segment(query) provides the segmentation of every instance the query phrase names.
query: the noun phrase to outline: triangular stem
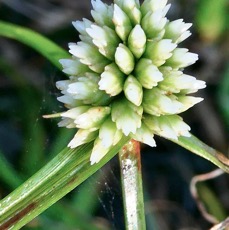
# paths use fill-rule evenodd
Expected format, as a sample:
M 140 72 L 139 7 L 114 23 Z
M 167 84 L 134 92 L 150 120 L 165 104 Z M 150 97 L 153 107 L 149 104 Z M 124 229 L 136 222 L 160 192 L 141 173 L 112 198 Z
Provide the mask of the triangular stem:
M 140 230 L 145 230 L 146 228 L 145 220 L 144 203 L 143 193 L 142 180 L 141 164 L 140 147 L 140 143 L 134 140 L 130 140 L 121 150 L 119 153 L 121 176 L 123 196 L 124 210 L 126 229 L 131 230 L 129 229 Z

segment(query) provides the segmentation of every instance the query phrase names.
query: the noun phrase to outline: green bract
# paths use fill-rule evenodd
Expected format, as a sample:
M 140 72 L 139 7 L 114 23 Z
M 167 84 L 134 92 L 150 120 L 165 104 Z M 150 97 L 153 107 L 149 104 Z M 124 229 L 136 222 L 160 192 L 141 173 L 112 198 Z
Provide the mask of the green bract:
M 94 146 L 91 156 L 91 164 L 98 162 L 124 135 L 151 146 L 156 146 L 153 136 L 155 134 L 176 140 L 179 135 L 188 136 L 190 128 L 178 114 L 186 110 L 203 99 L 187 95 L 205 87 L 205 82 L 183 73 L 184 68 L 196 62 L 198 56 L 184 48 L 178 48 L 179 43 L 186 39 L 191 34 L 188 30 L 192 24 L 184 23 L 182 19 L 170 22 L 165 16 L 170 7 L 165 0 L 146 0 L 141 4 L 136 0 L 115 0 L 114 4 L 108 5 L 99 0 L 92 0 L 92 15 L 94 22 L 87 20 L 73 22 L 74 26 L 79 33 L 81 41 L 77 43 L 71 43 L 69 46 L 72 59 L 63 59 L 59 61 L 63 66 L 63 71 L 71 77 L 67 80 L 57 82 L 57 87 L 63 95 L 57 99 L 64 103 L 69 110 L 61 114 L 62 120 L 58 125 L 78 129 L 77 133 L 68 146 L 74 148 L 80 145 L 94 140 Z

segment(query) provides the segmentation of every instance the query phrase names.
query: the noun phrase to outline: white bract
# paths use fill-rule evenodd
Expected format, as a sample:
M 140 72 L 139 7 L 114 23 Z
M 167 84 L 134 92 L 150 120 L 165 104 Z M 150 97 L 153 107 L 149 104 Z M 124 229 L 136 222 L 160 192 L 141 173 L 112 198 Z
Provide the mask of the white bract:
M 57 87 L 63 95 L 57 98 L 60 102 L 64 103 L 68 111 L 61 113 L 62 120 L 58 126 L 77 129 L 76 134 L 69 144 L 69 148 L 75 148 L 80 145 L 93 141 L 94 145 L 91 156 L 91 164 L 99 162 L 115 144 L 117 144 L 124 135 L 151 146 L 156 146 L 154 139 L 155 134 L 167 138 L 176 139 L 180 136 L 190 137 L 190 128 L 178 114 L 188 109 L 203 99 L 189 95 L 205 87 L 205 82 L 183 73 L 184 68 L 196 62 L 199 55 L 190 52 L 185 48 L 180 47 L 180 43 L 191 35 L 189 30 L 191 23 L 184 23 L 182 19 L 170 21 L 165 17 L 170 7 L 166 0 L 145 0 L 142 4 L 137 0 L 114 0 L 114 4 L 108 5 L 99 0 L 92 0 L 92 9 L 91 13 L 94 21 L 85 20 L 73 22 L 81 40 L 77 43 L 70 43 L 69 48 L 73 58 L 59 60 L 63 67 L 63 72 L 69 75 L 69 79 L 56 82 Z

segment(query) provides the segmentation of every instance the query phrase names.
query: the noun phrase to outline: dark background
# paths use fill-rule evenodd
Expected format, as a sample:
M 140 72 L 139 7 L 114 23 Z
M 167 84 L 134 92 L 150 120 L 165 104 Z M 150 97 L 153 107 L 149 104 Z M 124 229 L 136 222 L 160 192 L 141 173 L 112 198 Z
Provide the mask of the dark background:
M 57 128 L 57 120 L 44 120 L 41 115 L 58 112 L 64 109 L 55 99 L 59 93 L 55 87 L 55 81 L 67 77 L 42 56 L 30 48 L 18 42 L 0 37 L 0 174 L 0 199 L 5 196 L 40 168 L 63 148 L 73 135 L 73 131 Z M 189 48 L 191 52 L 199 53 L 199 61 L 184 72 L 207 82 L 207 88 L 197 93 L 206 100 L 182 115 L 187 123 L 191 126 L 193 134 L 206 143 L 227 155 L 228 151 L 229 117 L 229 35 L 228 30 L 229 18 L 228 9 L 229 5 L 227 0 L 173 0 L 171 8 L 167 16 L 170 20 L 184 18 L 185 22 L 192 22 L 192 36 L 180 45 Z M 190 195 L 189 186 L 191 178 L 195 175 L 208 172 L 216 168 L 212 164 L 166 140 L 156 137 L 158 148 L 149 148 L 142 145 L 142 164 L 147 222 L 147 229 L 166 230 L 174 229 L 191 230 L 207 229 L 212 226 L 202 216 L 197 208 L 196 203 Z M 98 229 L 124 229 L 124 223 L 118 160 L 114 159 L 91 178 L 33 221 L 22 229 L 93 229 L 96 225 Z M 68 42 L 75 42 L 79 40 L 77 33 L 70 21 L 79 20 L 83 17 L 90 18 L 91 5 L 89 0 L 82 1 L 76 0 L 48 0 L 1 0 L 0 5 L 0 19 L 30 28 L 46 36 L 67 50 Z M 198 188 L 206 207 L 222 220 L 229 214 L 229 199 L 228 195 L 229 183 L 228 176 L 224 175 L 212 181 L 202 183 Z

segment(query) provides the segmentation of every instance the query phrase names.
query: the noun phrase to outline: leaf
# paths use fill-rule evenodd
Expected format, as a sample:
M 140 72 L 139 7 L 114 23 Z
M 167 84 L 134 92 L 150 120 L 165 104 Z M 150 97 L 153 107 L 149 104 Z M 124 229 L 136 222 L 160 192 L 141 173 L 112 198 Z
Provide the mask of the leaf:
M 1 167 L 0 175 L 0 179 L 10 187 L 14 189 L 15 188 L 21 184 L 22 184 L 23 180 L 22 179 L 18 174 L 16 171 L 7 160 L 1 151 L 0 152 L 0 169 Z
M 0 36 L 3 36 L 14 39 L 23 43 L 26 45 L 31 47 L 48 59 L 50 62 L 54 64 L 57 68 L 62 69 L 62 67 L 58 60 L 71 57 L 70 56 L 70 54 L 59 46 L 47 38 L 36 32 L 31 30 L 31 29 L 26 28 L 13 24 L 5 22 L 0 20 Z
M 179 139 L 177 140 L 169 139 L 173 142 L 176 143 L 181 146 L 192 152 L 205 159 L 206 159 L 214 164 L 226 172 L 229 173 L 229 159 L 220 152 L 210 147 L 201 141 L 196 137 L 193 135 L 190 136 L 192 137 L 179 137 Z
M 89 160 L 91 155 L 92 143 L 86 144 L 74 149 L 66 148 L 62 151 L 51 161 L 23 184 L 6 197 L 0 202 L 0 229 L 12 229 L 10 228 L 18 229 L 26 224 L 61 198 L 84 181 L 99 169 L 113 157 L 127 142 L 130 138 L 125 137 L 111 150 L 109 152 L 99 163 L 91 165 Z

